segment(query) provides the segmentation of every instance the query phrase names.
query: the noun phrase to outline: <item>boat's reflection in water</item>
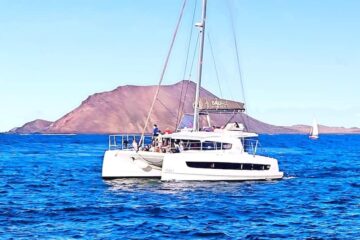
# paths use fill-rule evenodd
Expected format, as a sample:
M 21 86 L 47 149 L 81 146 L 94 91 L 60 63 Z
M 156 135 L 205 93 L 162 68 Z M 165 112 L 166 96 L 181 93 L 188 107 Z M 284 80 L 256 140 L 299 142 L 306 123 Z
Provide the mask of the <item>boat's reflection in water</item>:
M 276 184 L 280 181 L 276 180 L 262 181 L 216 181 L 218 182 L 210 181 L 176 181 L 164 182 L 159 179 L 153 178 L 118 178 L 120 179 L 108 180 L 103 181 L 109 186 L 109 191 L 114 193 L 137 192 L 143 192 L 169 194 L 177 194 L 183 192 L 187 192 L 202 191 L 206 192 L 213 193 L 240 191 L 246 191 L 260 185 Z
M 105 183 L 109 186 L 109 190 L 115 192 L 119 192 L 123 191 L 128 192 L 133 192 L 141 190 L 144 190 L 157 189 L 161 183 L 160 179 L 152 178 L 121 178 L 117 179 L 109 180 L 104 180 L 104 184 Z

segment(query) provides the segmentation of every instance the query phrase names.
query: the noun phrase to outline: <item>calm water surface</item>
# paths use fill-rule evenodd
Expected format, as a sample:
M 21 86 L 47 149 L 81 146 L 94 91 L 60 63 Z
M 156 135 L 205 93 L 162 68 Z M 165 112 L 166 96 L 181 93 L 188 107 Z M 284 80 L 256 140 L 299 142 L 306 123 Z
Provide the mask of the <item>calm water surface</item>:
M 183 239 L 189 238 L 202 239 L 262 239 L 277 238 L 300 239 L 359 239 L 360 233 L 360 135 L 333 135 L 323 136 L 317 141 L 311 141 L 302 135 L 265 135 L 260 137 L 265 150 L 268 155 L 278 158 L 281 170 L 285 172 L 285 178 L 280 181 L 250 182 L 179 182 L 163 183 L 157 180 L 125 180 L 103 181 L 101 177 L 102 156 L 107 146 L 107 136 L 50 136 L 30 135 L 26 136 L 0 135 L 0 239 L 74 239 L 78 238 L 97 239 L 122 239 L 162 238 Z

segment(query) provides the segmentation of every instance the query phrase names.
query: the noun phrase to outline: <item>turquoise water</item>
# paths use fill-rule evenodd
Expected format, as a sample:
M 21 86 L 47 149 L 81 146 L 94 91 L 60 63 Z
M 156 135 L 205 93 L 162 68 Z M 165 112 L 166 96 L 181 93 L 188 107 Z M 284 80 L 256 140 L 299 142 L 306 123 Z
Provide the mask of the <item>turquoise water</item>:
M 324 135 L 317 141 L 310 141 L 305 135 L 268 135 L 260 136 L 263 148 L 267 155 L 278 158 L 281 170 L 285 172 L 285 178 L 280 181 L 248 182 L 174 182 L 164 183 L 157 180 L 142 180 L 136 179 L 105 181 L 101 179 L 102 155 L 107 148 L 108 136 L 88 135 L 67 136 L 15 135 L 0 135 L 0 239 L 74 239 L 78 238 L 95 239 L 122 239 L 162 238 L 183 239 L 189 238 L 202 239 L 265 239 L 276 238 L 299 239 L 326 239 L 330 238 L 345 239 L 359 239 L 360 225 L 360 135 Z

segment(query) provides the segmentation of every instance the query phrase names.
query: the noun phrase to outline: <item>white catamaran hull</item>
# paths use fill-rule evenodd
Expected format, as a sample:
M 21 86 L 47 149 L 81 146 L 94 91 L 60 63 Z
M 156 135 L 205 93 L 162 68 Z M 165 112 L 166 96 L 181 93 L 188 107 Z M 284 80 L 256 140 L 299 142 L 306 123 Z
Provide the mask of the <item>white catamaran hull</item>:
M 209 181 L 216 181 L 220 180 L 229 181 L 258 180 L 264 180 L 281 179 L 284 173 L 279 171 L 278 163 L 276 159 L 260 156 L 255 156 L 244 153 L 242 154 L 228 154 L 220 153 L 216 155 L 211 153 L 207 154 L 204 153 L 186 152 L 184 153 L 168 155 L 164 158 L 161 177 L 161 180 L 166 181 L 198 180 Z
M 128 150 L 109 150 L 105 152 L 103 161 L 102 176 L 104 179 L 123 178 L 127 177 L 144 178 L 161 178 L 161 170 L 162 160 L 164 156 L 160 153 L 148 152 L 139 152 Z

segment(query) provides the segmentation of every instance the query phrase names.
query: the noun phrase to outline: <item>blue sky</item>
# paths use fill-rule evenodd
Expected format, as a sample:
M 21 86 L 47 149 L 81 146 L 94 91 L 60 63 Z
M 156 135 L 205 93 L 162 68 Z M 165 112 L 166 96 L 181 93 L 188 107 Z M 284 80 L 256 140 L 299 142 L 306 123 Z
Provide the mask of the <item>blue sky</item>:
M 88 96 L 97 92 L 108 91 L 125 84 L 148 85 L 157 83 L 179 12 L 183 0 L 96 0 L 31 0 L 0 0 L 0 131 L 5 131 L 37 118 L 56 120 L 79 105 Z M 243 100 L 237 73 L 229 14 L 229 5 L 233 15 L 239 47 L 240 59 L 249 114 L 265 122 L 280 125 L 290 125 L 300 123 L 310 124 L 315 116 L 320 124 L 335 126 L 360 127 L 360 30 L 360 1 L 352 0 L 305 0 L 301 1 L 289 0 L 209 0 L 208 13 L 208 32 L 211 38 L 224 98 Z M 189 0 L 184 18 L 164 82 L 170 84 L 181 80 L 183 76 L 187 39 L 190 28 L 194 0 Z M 220 95 L 208 42 L 205 52 L 204 86 L 216 94 Z

